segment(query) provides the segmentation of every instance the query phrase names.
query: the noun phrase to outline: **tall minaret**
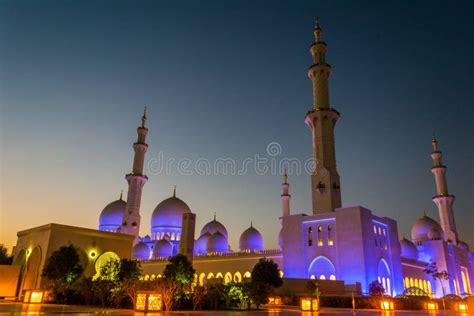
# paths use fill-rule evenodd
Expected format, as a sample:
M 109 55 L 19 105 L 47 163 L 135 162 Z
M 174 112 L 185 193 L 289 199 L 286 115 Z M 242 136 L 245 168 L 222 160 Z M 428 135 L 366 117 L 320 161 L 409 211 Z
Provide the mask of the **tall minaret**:
M 438 150 L 438 142 L 434 135 L 432 141 L 433 151 L 431 155 L 433 162 L 433 166 L 431 170 L 435 177 L 436 191 L 436 195 L 432 199 L 438 208 L 441 226 L 444 232 L 445 240 L 449 241 L 454 244 L 457 244 L 458 238 L 454 216 L 453 205 L 455 198 L 455 196 L 448 193 L 447 183 L 445 174 L 446 172 L 446 167 L 442 163 L 442 152 Z
M 331 66 L 325 62 L 325 58 L 327 47 L 326 43 L 321 40 L 322 31 L 320 27 L 318 18 L 314 34 L 316 38 L 316 42 L 311 45 L 310 50 L 314 63 L 308 70 L 308 76 L 312 80 L 313 92 L 313 109 L 305 116 L 305 122 L 310 128 L 312 133 L 313 155 L 315 162 L 315 169 L 312 175 L 312 196 L 313 214 L 322 213 L 334 211 L 335 208 L 341 207 L 341 202 L 340 181 L 336 166 L 335 149 L 334 128 L 339 117 L 339 112 L 330 107 L 328 82 L 331 71 Z
M 147 182 L 148 178 L 143 173 L 145 154 L 148 148 L 146 141 L 148 130 L 145 126 L 147 121 L 146 108 L 145 109 L 142 118 L 142 125 L 137 128 L 137 141 L 132 145 L 135 153 L 134 157 L 132 173 L 126 175 L 126 179 L 129 185 L 127 198 L 126 211 L 123 220 L 122 228 L 120 232 L 123 233 L 133 235 L 137 238 L 135 239 L 136 243 L 138 240 L 140 225 L 140 206 L 143 186 Z
M 290 202 L 291 196 L 289 193 L 289 189 L 288 176 L 286 170 L 283 178 L 282 189 L 283 192 L 281 196 L 282 206 L 282 217 L 285 217 L 290 215 Z

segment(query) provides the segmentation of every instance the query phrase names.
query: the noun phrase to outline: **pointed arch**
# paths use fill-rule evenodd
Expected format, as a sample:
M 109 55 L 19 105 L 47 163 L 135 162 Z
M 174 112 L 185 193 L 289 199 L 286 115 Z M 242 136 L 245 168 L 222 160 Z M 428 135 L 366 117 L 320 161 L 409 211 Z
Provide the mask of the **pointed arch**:
M 242 281 L 242 276 L 240 272 L 236 272 L 234 275 L 234 279 L 233 277 L 234 282 L 238 283 Z
M 198 283 L 200 286 L 204 286 L 206 280 L 206 276 L 205 273 L 201 273 L 199 276 Z
M 326 257 L 324 256 L 317 256 L 311 263 L 308 270 L 308 275 L 314 275 L 320 278 L 321 275 L 325 276 L 336 275 L 336 272 L 334 264 Z
M 226 272 L 228 273 L 225 273 L 224 278 L 224 284 L 226 284 L 232 282 L 233 280 L 232 274 L 230 272 Z

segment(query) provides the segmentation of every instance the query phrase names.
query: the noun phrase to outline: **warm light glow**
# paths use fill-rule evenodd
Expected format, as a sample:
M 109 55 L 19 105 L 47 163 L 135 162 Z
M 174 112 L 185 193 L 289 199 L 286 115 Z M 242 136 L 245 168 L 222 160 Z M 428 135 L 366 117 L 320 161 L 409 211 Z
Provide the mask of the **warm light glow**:
M 137 294 L 136 301 L 135 309 L 138 310 L 145 310 L 146 300 L 146 294 Z
M 300 302 L 301 310 L 304 311 L 311 311 L 311 299 L 303 298 L 302 298 Z
M 467 304 L 463 303 L 459 303 L 458 306 L 458 310 L 461 312 L 467 312 L 468 310 Z
M 302 311 L 318 311 L 319 307 L 319 303 L 317 298 L 301 298 L 300 302 L 300 306 Z
M 430 311 L 434 311 L 438 310 L 438 304 L 434 302 L 428 302 L 426 305 L 426 309 Z
M 381 303 L 381 309 L 384 310 L 393 310 L 394 308 L 393 302 L 391 301 L 386 300 L 382 300 Z
M 148 306 L 147 310 L 152 311 L 161 311 L 162 309 L 162 298 L 161 294 L 149 294 L 148 301 Z
M 92 250 L 89 252 L 89 257 L 93 259 L 94 258 L 95 258 L 97 254 L 96 251 Z
M 30 299 L 30 303 L 42 303 L 43 298 L 43 294 L 45 294 L 41 291 L 33 291 L 31 294 Z
M 31 291 L 29 290 L 25 292 L 25 295 L 23 301 L 25 303 L 34 303 L 38 304 L 43 302 L 44 292 L 45 291 Z

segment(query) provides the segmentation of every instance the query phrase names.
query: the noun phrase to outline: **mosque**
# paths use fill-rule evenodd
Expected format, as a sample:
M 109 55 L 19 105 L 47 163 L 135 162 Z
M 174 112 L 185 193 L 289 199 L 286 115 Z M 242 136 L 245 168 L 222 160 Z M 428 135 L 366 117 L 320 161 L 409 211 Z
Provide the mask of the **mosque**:
M 131 173 L 126 175 L 128 190 L 126 202 L 122 197 L 106 206 L 100 214 L 98 229 L 106 235 L 127 235 L 134 238 L 130 256 L 140 260 L 146 279 L 159 278 L 169 257 L 179 253 L 185 254 L 191 259 L 196 270 L 196 282 L 203 285 L 210 279 L 220 279 L 224 282 L 238 282 L 250 277 L 252 268 L 259 259 L 264 257 L 276 261 L 285 280 L 317 278 L 329 284 L 342 284 L 343 289 L 357 288 L 362 293 L 369 293 L 369 284 L 377 279 L 382 284 L 387 294 L 395 296 L 412 290 L 440 297 L 443 293 L 461 295 L 472 292 L 471 285 L 474 281 L 474 257 L 467 244 L 460 240 L 456 228 L 453 207 L 455 196 L 448 192 L 445 167 L 437 141 L 433 136 L 431 157 L 433 161 L 432 172 L 435 178 L 436 194 L 432 199 L 438 208 L 440 223 L 425 215 L 415 222 L 411 231 L 411 240 L 399 237 L 396 220 L 378 215 L 373 211 L 362 206 L 342 207 L 340 178 L 337 170 L 334 129 L 340 115 L 338 111 L 331 107 L 328 86 L 332 68 L 326 61 L 327 44 L 323 40 L 319 21 L 314 31 L 315 41 L 310 48 L 313 61 L 307 72 L 312 83 L 313 107 L 305 116 L 305 122 L 309 128 L 312 136 L 313 157 L 317 163 L 311 178 L 312 210 L 306 214 L 291 214 L 288 176 L 283 177 L 281 200 L 280 234 L 271 238 L 278 239 L 278 249 L 266 249 L 262 234 L 252 225 L 240 234 L 239 249 L 231 249 L 228 242 L 229 235 L 225 226 L 215 217 L 195 235 L 195 215 L 190 206 L 173 192 L 172 196 L 157 204 L 150 219 L 149 235 L 139 236 L 141 222 L 140 209 L 142 190 L 148 179 L 144 172 L 145 155 L 148 148 L 146 141 L 148 132 L 146 110 L 137 131 L 137 141 L 133 145 L 135 154 Z M 435 262 L 438 270 L 449 272 L 449 279 L 444 281 L 435 280 L 424 271 L 431 262 Z

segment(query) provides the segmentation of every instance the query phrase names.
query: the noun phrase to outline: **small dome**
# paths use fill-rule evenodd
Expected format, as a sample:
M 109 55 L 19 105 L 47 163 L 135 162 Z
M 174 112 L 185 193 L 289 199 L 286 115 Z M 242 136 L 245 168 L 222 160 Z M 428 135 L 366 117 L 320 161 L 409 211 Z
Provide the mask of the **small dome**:
M 415 243 L 419 243 L 431 239 L 438 239 L 442 238 L 442 231 L 441 227 L 435 220 L 425 215 L 418 219 L 412 227 L 411 233 L 412 239 Z M 433 237 L 440 237 L 438 238 L 431 238 L 427 235 L 429 234 Z
M 148 235 L 147 235 L 143 238 L 143 242 L 147 243 L 151 242 L 151 237 Z
M 468 251 L 469 251 L 469 246 L 466 242 L 462 241 L 461 240 L 458 244 L 458 247 L 462 248 L 460 249 L 464 249 Z
M 281 250 L 282 249 L 282 245 L 283 243 L 282 239 L 283 233 L 282 229 L 281 229 L 278 235 L 278 246 Z
M 209 232 L 211 235 L 217 232 L 219 232 L 225 236 L 228 240 L 228 233 L 224 225 L 218 221 L 217 221 L 215 217 L 214 218 L 211 222 L 208 222 L 201 230 L 200 236 L 201 234 L 202 236 L 205 232 Z
M 249 250 L 253 251 L 258 250 L 263 250 L 264 248 L 263 238 L 259 231 L 255 229 L 252 225 L 242 233 L 239 240 L 239 248 L 241 251 L 245 250 Z
M 133 247 L 132 256 L 134 259 L 145 260 L 149 259 L 150 257 L 150 250 L 146 244 L 143 241 L 138 243 Z
M 153 258 L 163 258 L 171 257 L 173 253 L 173 248 L 171 243 L 165 239 L 161 239 L 156 242 L 153 249 Z
M 210 236 L 212 235 L 208 232 L 206 232 L 203 234 L 196 240 L 195 245 L 195 254 L 205 254 L 207 251 L 207 242 Z
M 125 214 L 126 206 L 126 202 L 121 199 L 119 199 L 108 204 L 102 211 L 99 218 L 99 230 L 104 231 L 117 231 L 122 226 L 123 216 Z
M 182 226 L 182 218 L 183 214 L 192 212 L 189 207 L 184 201 L 174 196 L 163 201 L 157 205 L 153 212 L 151 220 L 151 225 L 152 229 L 161 227 L 168 228 L 168 227 L 181 228 Z
M 206 247 L 207 253 L 217 252 L 226 253 L 228 252 L 228 244 L 227 239 L 222 233 L 218 232 L 216 232 L 209 237 L 207 241 Z
M 405 258 L 417 260 L 418 258 L 418 251 L 415 245 L 409 240 L 405 238 L 404 237 L 401 241 L 400 239 L 401 252 L 401 256 Z

